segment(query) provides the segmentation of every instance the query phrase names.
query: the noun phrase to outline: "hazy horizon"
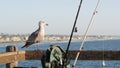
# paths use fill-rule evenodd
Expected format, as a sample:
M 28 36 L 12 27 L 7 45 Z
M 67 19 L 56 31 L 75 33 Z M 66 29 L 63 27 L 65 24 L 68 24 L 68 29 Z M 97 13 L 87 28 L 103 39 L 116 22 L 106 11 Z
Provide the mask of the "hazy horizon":
M 29 34 L 35 31 L 38 27 L 38 23 L 41 19 L 42 20 L 49 24 L 49 26 L 46 26 L 45 29 L 46 34 L 61 34 L 70 35 L 75 17 L 79 3 L 80 0 L 51 0 L 53 1 L 49 0 L 1 0 L 0 3 L 0 33 L 17 34 Z M 88 35 L 120 35 L 120 30 L 119 32 L 120 26 L 120 19 L 119 21 L 120 15 L 120 10 L 119 8 L 120 4 L 120 0 L 100 0 L 100 3 L 97 10 L 98 12 L 95 17 L 93 24 L 91 27 L 90 32 L 89 30 Z M 86 29 L 89 22 L 91 16 L 96 5 L 97 1 L 98 0 L 83 0 L 82 8 L 81 9 L 77 23 L 78 31 L 75 35 L 83 35 Z

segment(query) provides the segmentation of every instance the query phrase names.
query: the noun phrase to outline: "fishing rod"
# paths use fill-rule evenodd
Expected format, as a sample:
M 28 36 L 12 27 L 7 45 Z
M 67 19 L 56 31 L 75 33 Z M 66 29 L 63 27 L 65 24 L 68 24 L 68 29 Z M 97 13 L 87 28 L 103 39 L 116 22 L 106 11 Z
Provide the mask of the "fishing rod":
M 67 60 L 68 51 L 70 46 L 70 45 L 73 35 L 74 30 L 76 30 L 76 26 L 75 28 L 76 24 L 80 10 L 82 3 L 83 0 L 81 0 L 79 5 L 78 9 L 74 23 L 70 37 L 67 47 L 66 52 L 64 57 L 65 59 L 65 63 Z M 64 67 L 64 62 L 63 65 Z
M 95 8 L 91 18 L 87 28 L 85 34 L 84 34 L 82 42 L 78 51 L 74 62 L 72 66 L 72 68 L 74 68 L 78 58 L 80 54 L 80 52 L 82 49 L 83 48 L 86 37 L 87 34 L 91 25 L 95 15 L 96 15 L 97 11 L 96 11 L 99 4 L 100 0 L 98 0 L 97 4 Z

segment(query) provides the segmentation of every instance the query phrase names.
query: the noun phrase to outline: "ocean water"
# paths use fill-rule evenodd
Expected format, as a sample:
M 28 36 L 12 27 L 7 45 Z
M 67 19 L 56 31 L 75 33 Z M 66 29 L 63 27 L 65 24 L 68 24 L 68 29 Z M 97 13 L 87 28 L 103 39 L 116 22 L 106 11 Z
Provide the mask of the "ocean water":
M 120 50 L 120 40 L 103 40 L 99 41 L 86 41 L 84 45 L 84 50 Z M 102 66 L 102 60 L 78 60 L 76 66 L 75 64 L 75 68 L 116 68 L 120 68 L 120 60 L 109 60 L 105 61 L 106 65 L 105 67 Z M 64 49 L 68 48 L 67 47 L 68 41 L 59 41 L 57 42 L 45 42 L 39 43 L 39 49 L 42 50 L 46 50 L 49 46 L 54 44 L 55 46 L 55 44 L 58 45 Z M 21 47 L 26 43 L 4 43 L 0 44 L 0 53 L 5 52 L 6 50 L 6 46 L 8 46 L 13 45 L 18 47 L 18 49 L 22 51 L 23 50 L 35 50 L 35 47 L 33 46 L 31 46 L 28 48 L 21 49 Z M 33 67 L 42 68 L 41 63 L 41 61 L 39 60 L 27 60 L 25 61 L 19 61 L 19 66 L 22 67 Z M 80 46 L 81 41 L 72 41 L 70 46 L 70 50 L 78 50 Z M 5 65 L 0 64 L 0 68 L 5 68 Z M 74 61 L 75 60 L 71 60 L 70 63 L 72 65 Z

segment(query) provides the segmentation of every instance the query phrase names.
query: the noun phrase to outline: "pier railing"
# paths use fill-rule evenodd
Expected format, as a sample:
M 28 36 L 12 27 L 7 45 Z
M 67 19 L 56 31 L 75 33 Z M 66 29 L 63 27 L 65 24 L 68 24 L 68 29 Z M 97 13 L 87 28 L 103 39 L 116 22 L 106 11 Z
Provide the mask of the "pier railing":
M 44 50 L 39 50 L 35 51 L 37 50 L 29 51 L 18 51 L 17 47 L 13 46 L 8 46 L 6 49 L 7 52 L 5 53 L 0 53 L 0 64 L 6 64 L 6 68 L 12 68 L 13 66 L 17 66 L 18 62 L 18 61 L 23 60 L 40 60 L 42 56 L 45 52 Z M 104 60 L 120 60 L 120 50 L 116 51 L 110 50 L 105 51 L 99 50 L 83 50 L 79 53 L 81 53 L 78 59 L 81 60 L 103 60 L 103 56 L 104 58 Z M 67 52 L 69 53 L 69 58 L 72 60 L 74 60 L 76 55 L 77 51 L 74 50 L 72 51 Z

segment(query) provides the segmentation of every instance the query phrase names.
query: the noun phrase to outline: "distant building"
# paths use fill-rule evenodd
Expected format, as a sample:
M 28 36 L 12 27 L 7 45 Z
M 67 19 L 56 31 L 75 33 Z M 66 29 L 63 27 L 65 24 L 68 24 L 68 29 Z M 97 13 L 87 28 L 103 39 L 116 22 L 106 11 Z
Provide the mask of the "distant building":
M 19 38 L 21 37 L 11 37 L 11 41 L 23 41 Z
M 3 36 L 0 36 L 0 40 L 2 37 Z

